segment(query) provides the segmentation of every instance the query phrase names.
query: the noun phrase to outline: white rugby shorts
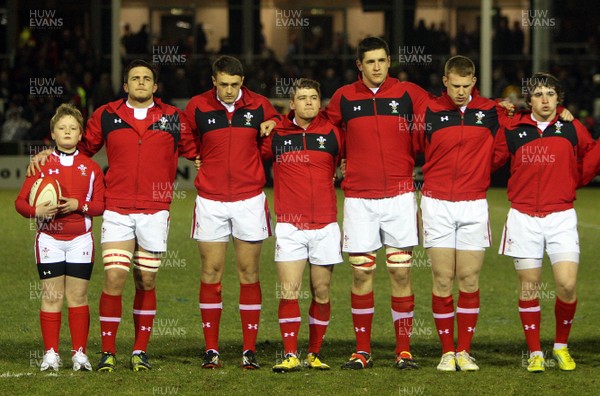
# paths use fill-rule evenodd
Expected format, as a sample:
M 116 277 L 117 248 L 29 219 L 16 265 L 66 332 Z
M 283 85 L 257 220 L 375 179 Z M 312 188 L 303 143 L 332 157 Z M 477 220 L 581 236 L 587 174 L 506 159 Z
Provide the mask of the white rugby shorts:
M 132 214 L 122 214 L 106 209 L 103 215 L 102 234 L 101 243 L 114 242 L 119 242 L 137 239 L 137 242 L 141 247 L 150 252 L 165 252 L 167 249 L 167 242 L 170 220 L 170 216 L 169 211 L 164 210 L 151 214 L 144 214 L 140 213 Z
M 276 242 L 275 251 L 275 261 L 280 262 L 295 261 L 308 259 L 311 264 L 318 265 L 329 265 L 341 263 L 343 262 L 341 251 L 341 235 L 339 227 L 337 223 L 331 223 L 320 229 L 308 230 L 302 230 L 289 223 L 277 223 L 275 229 Z
M 39 263 L 55 263 L 59 262 L 76 263 L 90 263 L 94 261 L 94 243 L 92 234 L 89 232 L 69 240 L 65 241 L 56 239 L 49 235 L 44 233 L 38 233 L 34 246 L 36 261 Z
M 416 198 L 414 192 L 409 192 L 394 197 L 378 199 L 346 198 L 344 203 L 343 244 L 343 251 L 351 253 L 362 253 L 376 251 L 384 245 L 397 248 L 406 248 L 416 246 L 419 242 Z
M 450 248 L 460 250 L 468 250 L 481 251 L 490 246 L 491 240 L 491 234 L 489 220 L 488 204 L 486 199 L 482 199 L 456 202 L 444 200 L 423 196 L 420 204 L 423 226 L 423 248 Z
M 191 236 L 194 240 L 206 242 L 228 242 L 231 235 L 240 240 L 250 242 L 261 241 L 272 235 L 269 211 L 265 194 L 261 193 L 254 197 L 233 202 L 220 202 L 196 196 Z
M 511 208 L 508 213 L 499 250 L 500 254 L 517 258 L 543 259 L 544 250 L 550 255 L 580 252 L 577 225 L 577 216 L 574 208 L 563 211 L 552 213 L 544 217 L 536 217 L 528 215 Z

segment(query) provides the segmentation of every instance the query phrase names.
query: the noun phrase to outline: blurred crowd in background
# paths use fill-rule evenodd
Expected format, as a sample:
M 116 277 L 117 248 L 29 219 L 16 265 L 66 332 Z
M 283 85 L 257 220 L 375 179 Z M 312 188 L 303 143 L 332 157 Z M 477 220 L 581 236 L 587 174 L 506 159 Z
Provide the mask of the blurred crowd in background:
M 73 102 L 87 117 L 96 108 L 123 95 L 123 91 L 114 91 L 111 80 L 110 60 L 91 47 L 89 39 L 77 28 L 65 28 L 52 34 L 34 32 L 25 27 L 20 33 L 17 53 L 12 63 L 4 59 L 0 65 L 0 143 L 49 139 L 49 121 L 58 103 Z M 289 92 L 280 88 L 290 79 L 308 77 L 319 81 L 325 101 L 341 86 L 355 81 L 358 75 L 355 63 L 355 50 L 340 33 L 329 40 L 333 45 L 324 45 L 318 34 L 313 34 L 310 40 L 299 41 L 297 36 L 291 35 L 286 55 L 279 60 L 263 38 L 251 64 L 245 64 L 245 84 L 252 90 L 273 99 L 287 99 Z M 600 133 L 600 79 L 600 28 L 592 24 L 564 30 L 555 38 L 555 43 L 566 43 L 554 57 L 549 71 L 561 80 L 566 92 L 566 105 L 588 128 L 596 140 Z M 157 96 L 170 103 L 177 105 L 194 95 L 211 88 L 211 62 L 217 54 L 228 53 L 228 38 L 221 39 L 221 48 L 215 52 L 208 52 L 202 34 L 174 43 L 150 41 L 144 25 L 139 32 L 131 32 L 127 25 L 121 41 L 124 64 L 138 56 L 152 61 L 152 46 L 177 45 L 186 62 L 158 64 L 160 75 Z M 425 21 L 419 21 L 413 31 L 406 35 L 407 46 L 418 45 L 424 48 L 429 61 L 413 64 L 400 64 L 397 51 L 392 50 L 391 76 L 416 83 L 438 96 L 443 88 L 441 77 L 443 63 L 452 51 L 478 59 L 479 45 L 479 31 L 468 31 L 462 26 L 455 37 L 450 37 L 444 25 L 426 25 Z M 493 36 L 493 98 L 508 98 L 523 105 L 521 97 L 522 82 L 531 74 L 531 59 L 524 52 L 524 34 L 517 22 L 511 28 L 506 21 L 499 24 Z M 4 145 L 0 152 L 8 154 L 12 149 Z M 567 43 L 577 43 L 574 47 Z

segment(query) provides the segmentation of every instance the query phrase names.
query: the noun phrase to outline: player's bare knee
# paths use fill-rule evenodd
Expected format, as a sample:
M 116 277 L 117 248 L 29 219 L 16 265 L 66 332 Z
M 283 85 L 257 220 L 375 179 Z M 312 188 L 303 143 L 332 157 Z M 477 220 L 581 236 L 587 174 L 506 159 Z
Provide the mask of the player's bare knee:
M 153 290 L 156 286 L 156 284 L 155 279 L 145 278 L 139 278 L 134 280 L 136 289 L 141 290 Z
M 368 282 L 372 282 L 373 277 L 374 275 L 374 271 L 367 271 L 359 269 L 353 268 L 353 280 L 354 284 L 359 284 Z
M 560 283 L 557 283 L 556 287 L 557 291 L 557 297 L 561 300 L 565 302 L 571 302 L 575 301 L 576 297 L 576 279 L 569 279 Z
M 103 292 L 110 295 L 121 295 L 127 280 L 128 272 L 120 269 L 111 269 L 104 272 Z
M 329 297 L 329 293 L 328 292 L 321 295 L 314 294 L 313 299 L 316 303 L 321 304 L 325 304 L 329 303 L 330 299 Z
M 349 261 L 353 269 L 366 272 L 372 272 L 376 267 L 376 252 L 370 252 L 366 253 L 349 253 Z
M 367 272 L 358 270 L 354 270 L 353 275 L 352 292 L 356 294 L 365 294 L 371 292 L 373 289 L 373 278 L 374 272 L 372 271 Z
M 202 283 L 211 284 L 220 283 L 222 280 L 222 272 L 208 271 L 204 271 L 204 269 L 201 273 L 201 281 Z
M 410 283 L 411 279 L 410 272 L 410 267 L 388 267 L 388 271 L 393 282 L 397 284 L 402 285 Z
M 250 267 L 247 267 L 243 268 L 239 268 L 238 271 L 238 275 L 241 283 L 247 284 L 250 283 L 255 283 L 259 281 L 259 275 L 258 268 Z
M 458 282 L 459 289 L 465 292 L 471 293 L 477 291 L 479 288 L 479 278 L 478 274 L 469 274 L 471 275 L 459 277 Z
M 62 307 L 63 303 L 64 292 L 60 291 L 48 290 L 42 290 L 42 309 L 45 310 L 56 311 L 57 309 L 59 312 Z
M 440 273 L 433 271 L 432 274 L 433 287 L 436 289 L 446 291 L 453 288 L 454 280 L 454 273 Z
M 446 297 L 452 294 L 453 286 L 453 281 L 451 280 L 449 281 L 446 277 L 442 280 L 438 279 L 434 279 L 433 284 L 432 292 L 437 296 L 442 297 Z
M 317 282 L 319 283 L 314 283 L 312 287 L 313 294 L 313 298 L 317 303 L 322 304 L 328 301 L 329 301 L 329 293 L 330 289 L 329 284 L 328 282 Z
M 224 262 L 216 261 L 205 260 L 201 260 L 201 269 L 202 281 L 206 283 L 215 283 L 220 281 L 222 277 L 224 270 L 225 265 Z M 207 280 L 211 280 L 210 282 Z

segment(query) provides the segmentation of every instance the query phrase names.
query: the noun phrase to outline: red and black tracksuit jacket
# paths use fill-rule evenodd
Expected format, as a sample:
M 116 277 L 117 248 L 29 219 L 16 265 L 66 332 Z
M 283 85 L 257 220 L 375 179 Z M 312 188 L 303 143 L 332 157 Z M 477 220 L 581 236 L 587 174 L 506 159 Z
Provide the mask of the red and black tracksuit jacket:
M 417 111 L 417 126 L 414 130 L 415 149 L 425 153 L 425 163 L 423 167 L 424 181 L 422 192 L 424 196 L 450 201 L 459 201 L 484 199 L 490 183 L 494 138 L 499 128 L 500 119 L 504 119 L 504 111 L 492 100 L 479 96 L 477 90 L 473 89 L 470 100 L 464 112 L 456 106 L 445 91 L 439 98 L 431 98 L 425 107 Z
M 161 210 L 168 210 L 171 202 L 179 155 L 192 160 L 197 156 L 197 146 L 195 140 L 182 112 L 173 106 L 162 103 L 158 98 L 154 98 L 154 106 L 150 107 L 144 120 L 134 119 L 134 110 L 127 106 L 125 98 L 107 104 L 97 109 L 89 120 L 82 141 L 78 146 L 79 150 L 86 155 L 93 156 L 105 143 L 109 167 L 105 175 L 106 189 L 106 209 L 116 211 L 123 214 L 138 213 L 151 213 Z
M 35 217 L 36 208 L 30 205 L 28 200 L 31 188 L 38 179 L 49 176 L 55 178 L 60 185 L 62 197 L 78 199 L 79 204 L 76 211 L 63 215 L 59 214 L 49 221 L 37 219 L 36 225 L 38 232 L 47 234 L 58 240 L 71 240 L 92 230 L 92 217 L 101 215 L 104 210 L 105 187 L 103 174 L 99 165 L 91 159 L 77 151 L 71 154 L 65 154 L 54 151 L 48 158 L 37 174 L 26 178 L 15 202 L 16 211 L 23 216 L 31 218 Z
M 194 183 L 200 196 L 207 199 L 224 202 L 231 202 L 250 198 L 260 194 L 265 183 L 265 179 L 260 150 L 261 143 L 260 132 L 260 125 L 263 121 L 270 120 L 278 121 L 282 118 L 265 97 L 242 87 L 242 97 L 235 104 L 235 110 L 230 113 L 218 99 L 216 88 L 192 98 L 185 109 L 185 114 L 193 130 L 200 135 L 200 158 L 202 163 Z
M 494 170 L 500 167 L 510 158 L 510 176 L 507 193 L 512 208 L 531 216 L 545 216 L 552 213 L 571 209 L 576 198 L 576 189 L 580 184 L 580 167 L 582 159 L 589 153 L 594 144 L 592 137 L 585 127 L 579 121 L 567 122 L 554 118 L 543 132 L 537 126 L 537 122 L 532 119 L 530 111 L 516 114 L 509 125 L 500 129 L 496 137 L 493 164 Z
M 347 197 L 375 199 L 392 197 L 408 192 L 414 191 L 413 177 L 414 159 L 411 137 L 411 129 L 414 118 L 414 110 L 428 99 L 428 93 L 415 84 L 400 81 L 388 76 L 375 94 L 360 79 L 354 83 L 342 87 L 336 91 L 326 109 L 326 115 L 332 123 L 345 129 L 345 142 L 346 174 L 342 186 Z
M 335 172 L 343 150 L 343 144 L 341 131 L 320 114 L 310 124 L 306 130 L 293 123 L 294 114 L 292 110 L 283 121 L 278 124 L 263 147 L 263 158 L 273 158 L 275 211 L 277 216 L 277 222 L 290 223 L 301 229 L 318 229 L 337 221 L 337 202 L 334 181 Z

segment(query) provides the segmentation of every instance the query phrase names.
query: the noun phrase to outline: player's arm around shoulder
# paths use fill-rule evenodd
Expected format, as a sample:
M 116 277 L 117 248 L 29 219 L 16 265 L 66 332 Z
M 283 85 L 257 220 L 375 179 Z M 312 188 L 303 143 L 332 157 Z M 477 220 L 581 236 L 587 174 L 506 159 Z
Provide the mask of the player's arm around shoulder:
M 424 106 L 426 106 L 429 101 L 436 98 L 436 96 L 430 93 L 417 84 L 410 82 L 402 82 L 402 84 L 406 84 L 407 88 L 406 89 L 410 96 L 413 103 L 413 109 L 417 108 L 421 108 Z
M 46 162 L 48 158 L 52 153 L 54 149 L 52 148 L 48 148 L 41 151 L 32 157 L 26 171 L 26 176 L 35 176 L 37 172 L 41 172 L 41 168 Z
M 494 144 L 492 154 L 492 167 L 491 171 L 492 173 L 499 169 L 507 162 L 510 157 L 510 153 L 508 147 L 506 136 L 506 129 L 513 123 L 507 121 L 501 124 L 494 138 Z
M 108 105 L 103 105 L 94 111 L 92 115 L 88 120 L 80 142 L 77 145 L 78 150 L 83 154 L 90 157 L 97 153 L 104 145 L 104 135 L 102 131 L 102 125 L 101 120 L 103 112 L 108 111 Z
M 341 107 L 342 87 L 336 90 L 333 95 L 329 102 L 325 108 L 321 110 L 320 114 L 326 118 L 330 122 L 335 126 L 339 127 L 342 126 L 343 121 L 341 111 Z
M 262 160 L 265 161 L 273 160 L 274 156 L 272 148 L 273 141 L 273 137 L 277 132 L 277 125 L 269 134 L 265 136 L 261 136 L 259 140 L 259 148 Z
M 270 135 L 275 127 L 279 123 L 283 120 L 283 116 L 280 114 L 266 97 L 256 94 L 260 99 L 262 105 L 264 109 L 264 119 L 261 123 L 259 132 L 261 137 L 265 137 Z

